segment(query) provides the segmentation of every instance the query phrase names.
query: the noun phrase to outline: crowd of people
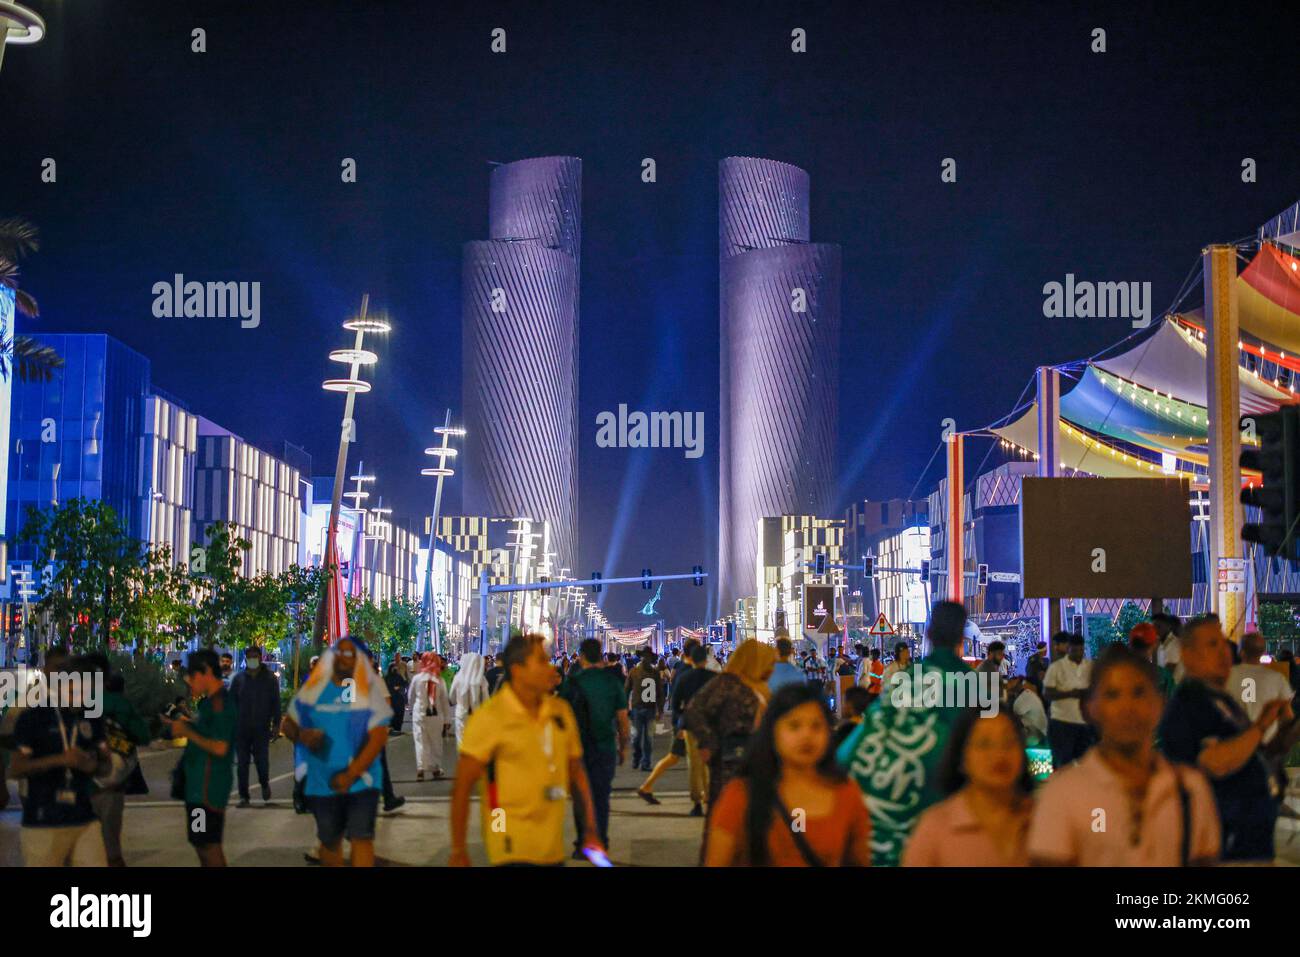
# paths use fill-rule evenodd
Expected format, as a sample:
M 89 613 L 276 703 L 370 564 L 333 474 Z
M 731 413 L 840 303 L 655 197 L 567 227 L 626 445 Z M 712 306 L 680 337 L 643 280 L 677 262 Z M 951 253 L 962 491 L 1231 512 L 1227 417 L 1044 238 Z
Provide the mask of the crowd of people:
M 226 805 L 251 803 L 250 771 L 256 769 L 264 802 L 270 802 L 268 744 L 281 732 L 294 746 L 295 808 L 314 817 L 317 843 L 307 857 L 326 866 L 373 866 L 377 815 L 400 806 L 387 765 L 387 747 L 409 727 L 418 781 L 444 777 L 447 746 L 457 749 L 450 814 L 450 865 L 468 865 L 471 798 L 477 791 L 483 850 L 492 865 L 562 865 L 568 858 L 609 865 L 612 784 L 619 765 L 645 774 L 634 793 L 649 806 L 663 804 L 654 791 L 668 769 L 687 762 L 690 815 L 702 820 L 698 862 L 708 866 L 866 866 L 1177 865 L 1270 861 L 1285 788 L 1284 762 L 1300 738 L 1292 703 L 1299 674 L 1265 661 L 1265 640 L 1253 631 L 1234 644 L 1213 615 L 1186 621 L 1159 613 L 1089 659 L 1082 636 L 1061 632 L 1013 667 L 1001 642 L 989 642 L 979 660 L 964 658 L 966 615 L 962 605 L 940 601 L 933 609 L 921 658 L 902 640 L 885 656 L 877 649 L 797 651 L 791 639 L 741 641 L 727 656 L 694 640 L 661 654 L 646 648 L 619 655 L 588 638 L 574 654 L 556 654 L 539 635 L 516 636 L 495 656 L 466 652 L 453 664 L 434 652 L 381 665 L 364 639 L 351 635 L 324 649 L 282 715 L 279 681 L 251 648 L 240 671 L 207 648 L 190 653 L 183 668 L 192 699 L 157 719 L 164 737 L 186 740 L 170 793 L 185 806 L 185 833 L 202 866 L 223 866 Z M 106 678 L 103 713 L 93 719 L 76 703 L 22 711 L 6 742 L 22 795 L 21 851 L 28 865 L 121 865 L 124 797 L 144 786 L 136 751 L 152 738 L 149 722 L 130 707 L 104 656 L 75 657 L 56 647 L 45 655 L 45 673 L 98 673 Z M 979 680 L 994 689 L 991 710 L 963 692 Z M 896 693 L 916 683 L 940 690 L 935 696 Z M 656 731 L 669 735 L 667 753 L 656 756 Z M 575 839 L 563 842 L 571 807 Z

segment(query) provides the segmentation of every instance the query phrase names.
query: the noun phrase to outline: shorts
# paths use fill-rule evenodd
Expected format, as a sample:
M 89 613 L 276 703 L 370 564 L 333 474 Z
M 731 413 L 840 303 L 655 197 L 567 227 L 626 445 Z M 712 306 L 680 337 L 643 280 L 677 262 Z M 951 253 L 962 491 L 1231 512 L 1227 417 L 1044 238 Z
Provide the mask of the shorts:
M 685 757 L 687 753 L 686 746 L 686 742 L 684 736 L 675 736 L 671 745 L 670 753 L 678 758 Z
M 318 839 L 322 845 L 333 847 L 345 836 L 350 841 L 369 841 L 374 839 L 380 792 L 374 788 L 361 791 L 323 796 L 307 795 L 306 801 L 316 819 Z
M 225 810 L 216 810 L 200 805 L 186 803 L 185 826 L 189 843 L 196 848 L 222 844 L 224 835 Z

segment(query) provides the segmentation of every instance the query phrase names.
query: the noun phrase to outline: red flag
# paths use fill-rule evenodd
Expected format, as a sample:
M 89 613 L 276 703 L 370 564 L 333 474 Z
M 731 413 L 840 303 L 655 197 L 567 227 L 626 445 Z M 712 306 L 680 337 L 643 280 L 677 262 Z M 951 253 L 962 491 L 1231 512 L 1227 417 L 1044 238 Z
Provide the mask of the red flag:
M 336 643 L 339 638 L 348 634 L 348 621 L 345 597 L 346 593 L 344 585 L 340 580 L 341 570 L 336 541 L 336 528 L 331 526 L 329 530 L 326 552 L 328 575 L 326 602 L 326 640 L 329 645 Z

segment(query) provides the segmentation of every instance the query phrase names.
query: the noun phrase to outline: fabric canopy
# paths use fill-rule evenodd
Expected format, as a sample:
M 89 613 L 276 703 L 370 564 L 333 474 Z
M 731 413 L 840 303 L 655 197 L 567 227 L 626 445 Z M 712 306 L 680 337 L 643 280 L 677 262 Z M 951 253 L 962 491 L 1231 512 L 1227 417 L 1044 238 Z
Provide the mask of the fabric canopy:
M 1264 243 L 1248 266 L 1237 276 L 1236 285 L 1238 295 L 1239 323 L 1241 330 L 1292 355 L 1300 353 L 1300 260 L 1271 243 Z M 1190 321 L 1204 328 L 1204 309 L 1198 308 L 1184 313 Z
M 1159 466 L 1091 438 L 1062 418 L 1059 424 L 1060 468 L 1108 478 L 1139 478 L 1168 477 Z M 1020 418 L 1006 425 L 991 429 L 994 434 L 1035 455 L 1038 451 L 1037 420 L 1037 404 L 1035 401 Z M 1181 476 L 1191 478 L 1190 473 L 1182 472 Z
M 1131 382 L 1139 383 L 1154 391 L 1200 407 L 1203 412 L 1207 404 L 1206 379 L 1206 347 L 1195 335 L 1171 320 L 1162 320 L 1156 333 L 1125 353 L 1094 363 L 1101 369 Z M 1275 411 L 1281 404 L 1293 401 L 1290 393 L 1274 386 L 1243 368 L 1239 372 L 1239 402 L 1243 414 Z

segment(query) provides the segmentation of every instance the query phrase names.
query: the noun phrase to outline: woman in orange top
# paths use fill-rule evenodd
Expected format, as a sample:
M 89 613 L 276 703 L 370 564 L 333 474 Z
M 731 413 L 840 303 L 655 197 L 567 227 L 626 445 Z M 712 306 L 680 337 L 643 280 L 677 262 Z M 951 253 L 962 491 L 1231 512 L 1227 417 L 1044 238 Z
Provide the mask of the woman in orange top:
M 831 744 L 831 719 L 817 687 L 796 684 L 783 687 L 772 696 L 737 777 L 727 784 L 711 814 L 705 860 L 706 866 L 864 866 L 869 864 L 869 820 L 859 789 L 839 770 Z

